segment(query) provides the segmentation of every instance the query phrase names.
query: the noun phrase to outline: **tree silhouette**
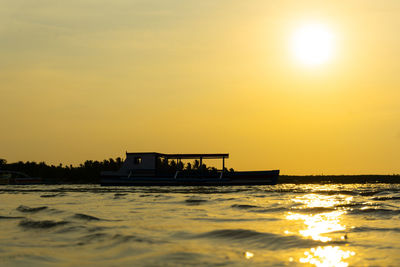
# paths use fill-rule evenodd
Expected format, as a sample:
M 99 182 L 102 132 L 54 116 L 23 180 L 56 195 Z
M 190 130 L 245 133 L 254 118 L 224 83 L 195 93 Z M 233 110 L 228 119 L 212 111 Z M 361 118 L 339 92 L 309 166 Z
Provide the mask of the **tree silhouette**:
M 48 165 L 44 162 L 37 163 L 35 162 L 23 162 L 21 161 L 14 163 L 7 164 L 5 159 L 0 160 L 0 168 L 12 171 L 16 171 L 23 172 L 32 177 L 42 177 L 45 183 L 98 183 L 100 180 L 100 171 L 117 171 L 123 164 L 121 157 L 116 159 L 110 159 L 101 161 L 86 160 L 83 164 L 79 164 L 79 166 L 67 165 L 60 164 L 56 166 L 54 165 Z
M 7 163 L 7 160 L 3 159 L 0 159 L 0 168 L 4 165 L 8 164 Z
M 110 158 L 102 161 L 92 160 L 87 160 L 77 166 L 61 164 L 55 165 L 49 165 L 44 162 L 21 162 L 9 163 L 4 159 L 0 159 L 0 168 L 6 170 L 23 172 L 32 177 L 42 177 L 45 183 L 99 183 L 101 178 L 100 173 L 103 171 L 116 171 L 120 169 L 124 162 L 120 157 L 114 159 Z M 173 176 L 177 170 L 182 171 L 180 176 L 187 177 L 218 176 L 220 174 L 215 167 L 208 167 L 204 164 L 200 165 L 199 160 L 196 160 L 192 163 L 188 162 L 185 167 L 182 161 L 178 161 L 174 160 L 170 161 L 166 158 L 157 158 L 157 175 L 164 176 Z

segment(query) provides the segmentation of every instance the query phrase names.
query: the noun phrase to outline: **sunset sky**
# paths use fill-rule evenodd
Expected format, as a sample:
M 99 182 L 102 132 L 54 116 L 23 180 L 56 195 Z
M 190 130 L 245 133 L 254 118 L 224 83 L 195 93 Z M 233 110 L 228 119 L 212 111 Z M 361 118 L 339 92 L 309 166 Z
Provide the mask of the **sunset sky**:
M 0 7 L 0 97 L 1 101 L 0 156 L 8 161 L 43 161 L 54 164 L 77 164 L 87 159 L 99 160 L 125 156 L 125 151 L 154 151 L 168 153 L 231 153 L 226 166 L 241 170 L 280 169 L 282 174 L 385 174 L 400 173 L 400 0 L 310 1 L 234 1 L 106 0 L 3 0 Z M 311 27 L 311 41 L 319 43 L 311 52 L 321 47 L 318 37 L 329 36 L 329 47 L 321 63 L 309 64 L 306 53 L 296 50 L 302 37 L 295 35 Z

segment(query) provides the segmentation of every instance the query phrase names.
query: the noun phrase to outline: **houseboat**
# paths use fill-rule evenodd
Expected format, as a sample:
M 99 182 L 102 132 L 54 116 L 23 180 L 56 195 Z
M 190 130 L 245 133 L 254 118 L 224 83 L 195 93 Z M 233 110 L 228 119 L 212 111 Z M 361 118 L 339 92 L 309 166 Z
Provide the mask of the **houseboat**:
M 126 159 L 121 168 L 117 171 L 105 171 L 101 173 L 101 185 L 106 186 L 203 186 L 223 186 L 246 185 L 273 185 L 277 184 L 279 176 L 279 170 L 253 171 L 228 171 L 225 167 L 225 159 L 229 159 L 229 154 L 225 153 L 215 154 L 169 154 L 153 152 L 147 152 L 141 153 L 139 152 L 131 153 L 126 152 Z M 207 168 L 203 163 L 203 159 L 220 159 L 223 167 L 219 170 L 215 168 Z M 181 160 L 195 160 L 195 165 L 187 164 L 185 168 Z

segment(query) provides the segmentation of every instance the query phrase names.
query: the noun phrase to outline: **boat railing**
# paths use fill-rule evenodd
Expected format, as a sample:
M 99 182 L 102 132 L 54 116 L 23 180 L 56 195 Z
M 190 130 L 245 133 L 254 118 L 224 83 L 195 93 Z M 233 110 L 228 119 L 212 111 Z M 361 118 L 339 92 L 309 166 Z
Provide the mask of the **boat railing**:
M 178 175 L 180 172 L 178 169 L 175 173 L 174 178 L 175 179 L 177 179 Z
M 180 174 L 184 173 L 184 171 L 178 170 L 177 170 L 174 175 L 173 178 L 176 179 L 177 179 Z M 224 171 L 222 170 L 220 171 L 219 172 L 219 177 L 217 176 L 219 179 L 223 179 L 224 177 Z

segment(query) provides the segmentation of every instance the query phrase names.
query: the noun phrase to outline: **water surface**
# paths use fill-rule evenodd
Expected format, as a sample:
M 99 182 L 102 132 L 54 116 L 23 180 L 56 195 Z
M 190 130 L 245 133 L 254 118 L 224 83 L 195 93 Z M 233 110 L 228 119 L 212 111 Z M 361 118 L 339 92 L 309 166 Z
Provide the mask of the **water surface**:
M 400 184 L 354 184 L 350 185 L 291 185 L 224 187 L 102 187 L 96 185 L 18 186 L 0 186 L 0 264 L 6 266 L 61 266 L 84 265 L 109 266 L 174 266 L 178 265 L 213 266 L 241 266 L 250 264 L 264 266 L 397 266 L 400 261 Z

